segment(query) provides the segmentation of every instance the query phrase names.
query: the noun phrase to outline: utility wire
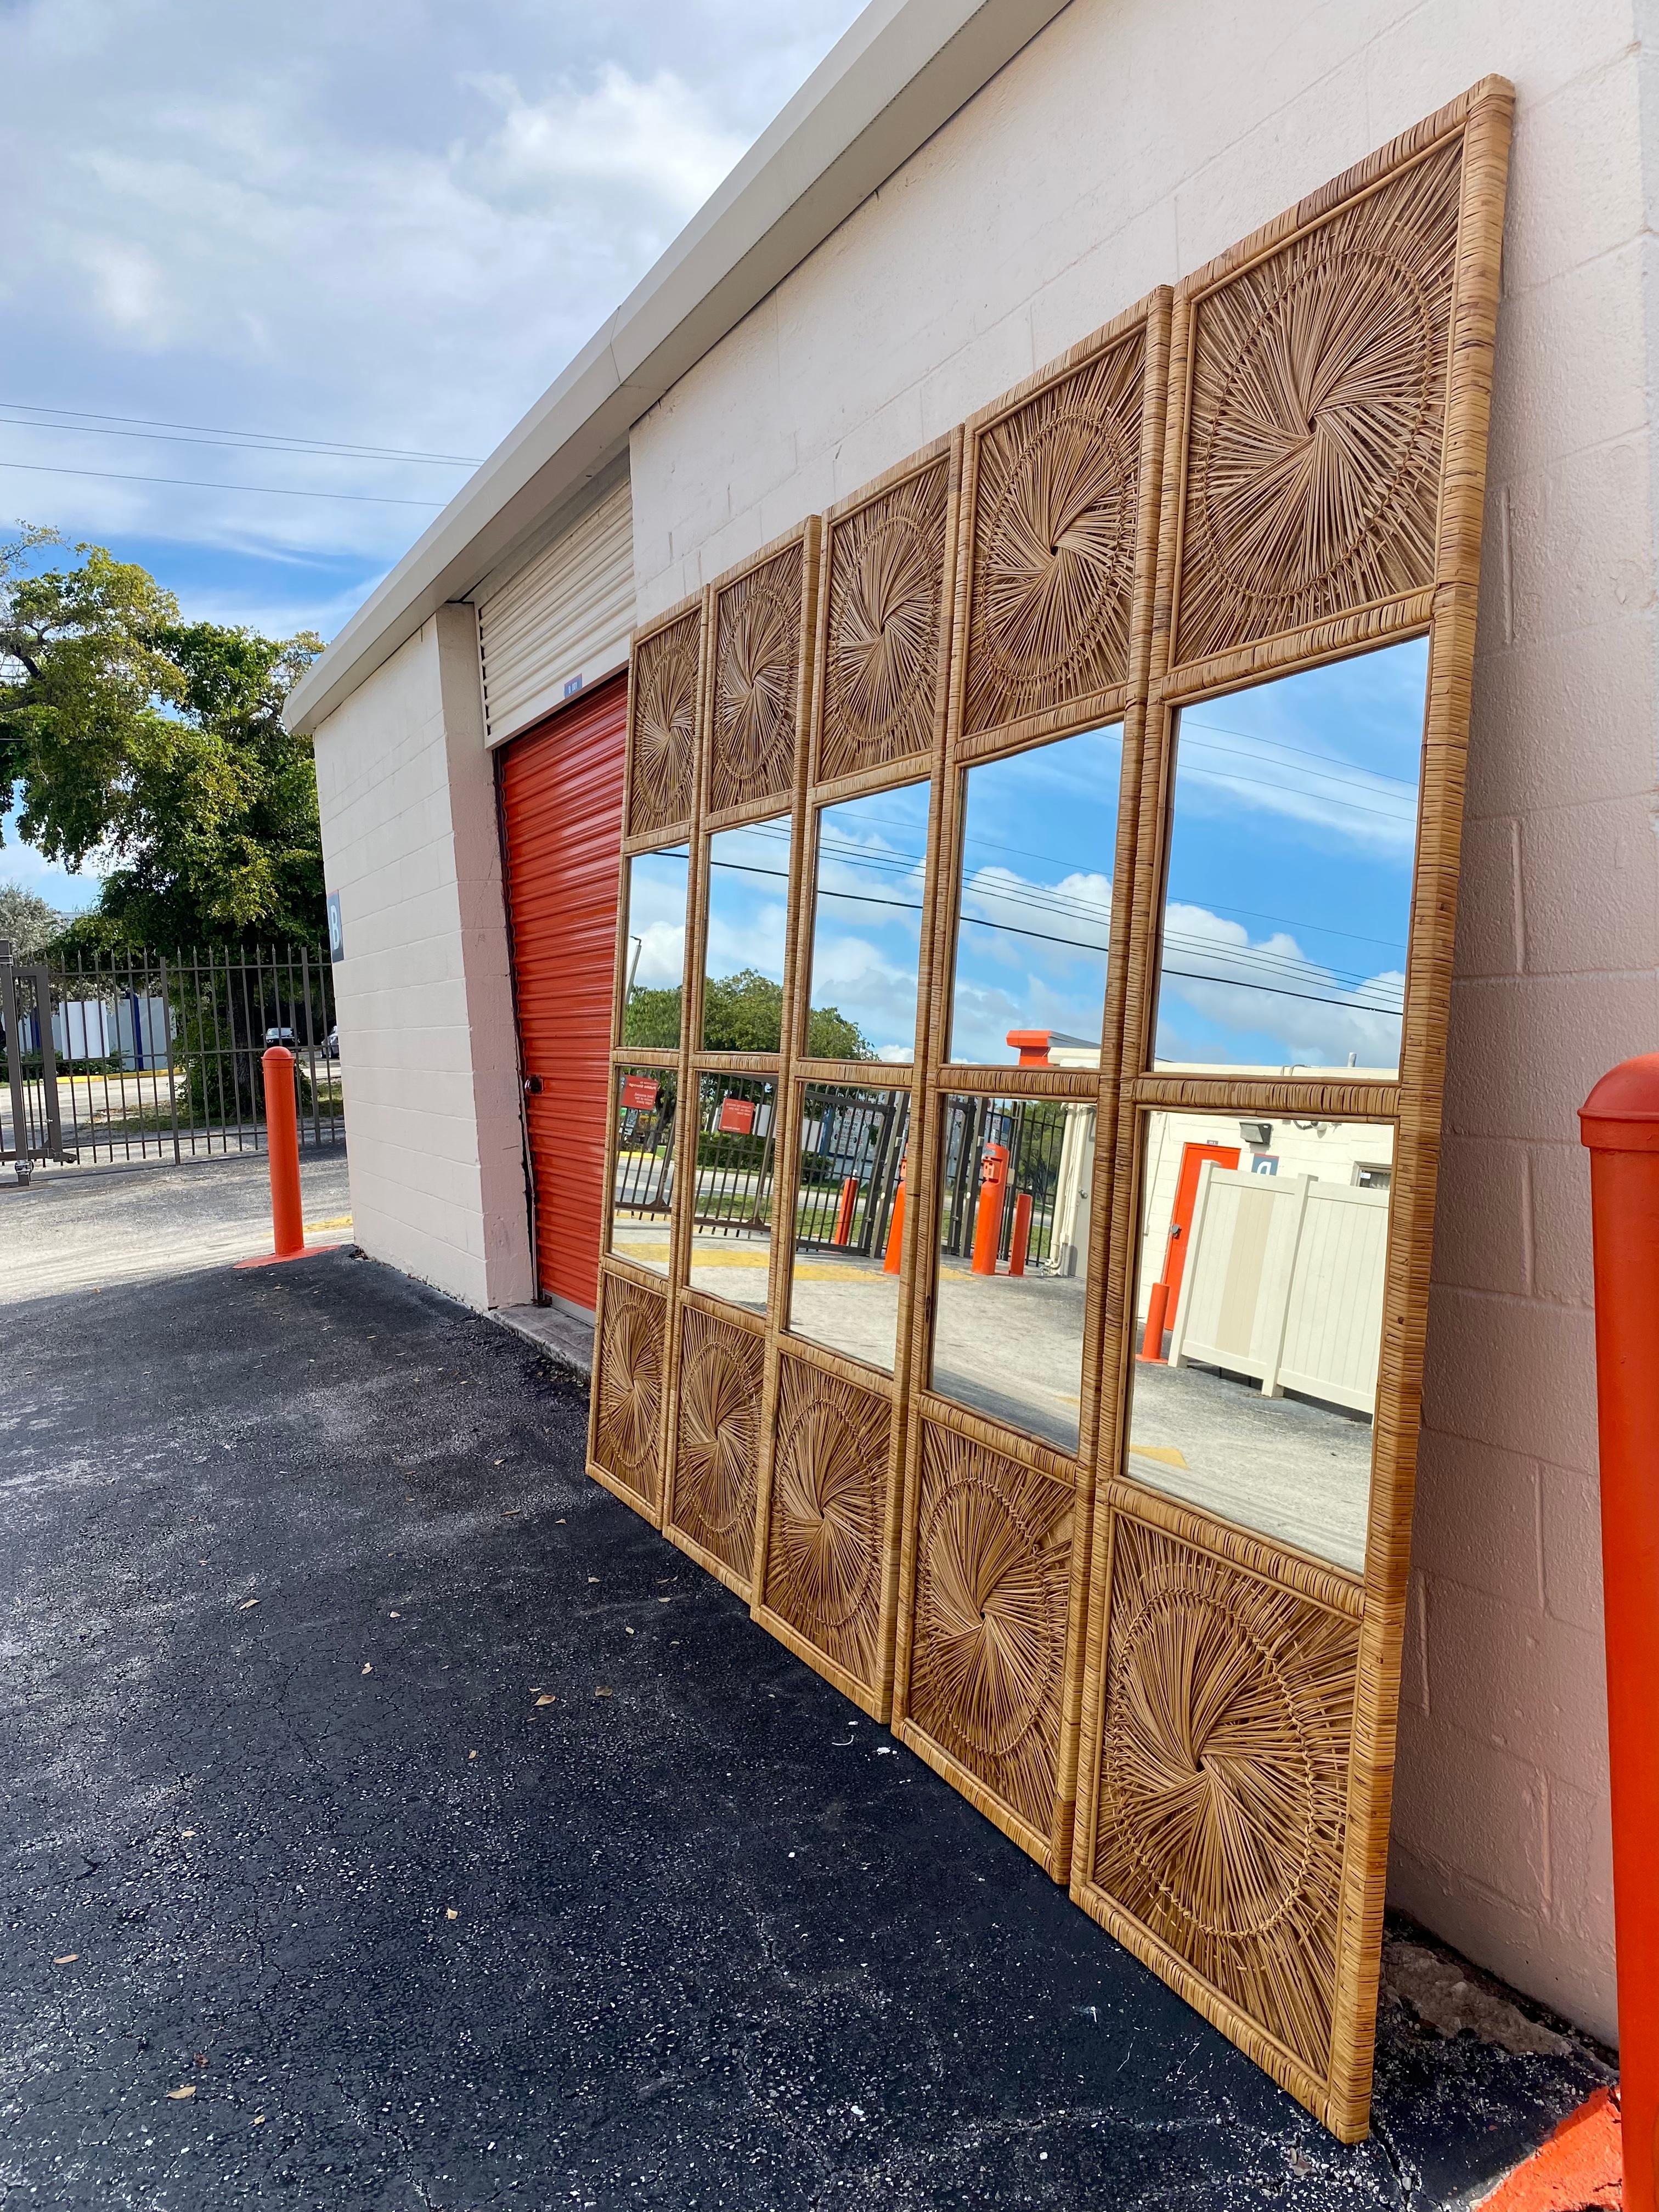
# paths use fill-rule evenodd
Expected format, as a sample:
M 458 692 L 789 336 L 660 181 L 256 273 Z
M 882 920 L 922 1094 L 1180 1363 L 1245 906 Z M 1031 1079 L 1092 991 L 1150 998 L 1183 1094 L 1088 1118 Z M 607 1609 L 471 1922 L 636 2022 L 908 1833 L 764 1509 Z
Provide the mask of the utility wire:
M 423 461 L 468 466 L 479 466 L 481 458 L 452 455 L 325 440 L 304 440 L 287 434 L 220 430 L 210 426 L 190 425 L 157 420 L 45 407 L 0 399 L 0 408 L 27 415 L 46 415 L 75 417 L 71 422 L 33 423 L 25 427 L 74 429 L 79 425 L 99 423 L 132 425 L 138 430 L 198 432 L 216 439 L 258 441 L 253 450 L 292 450 L 356 457 Z
M 0 459 L 0 468 L 36 473 L 49 473 L 116 481 L 161 484 L 223 491 L 414 507 L 434 512 L 444 505 L 444 501 L 416 500 L 381 495 L 302 489 L 290 487 L 258 486 L 209 480 L 191 480 L 137 473 L 94 471 Z

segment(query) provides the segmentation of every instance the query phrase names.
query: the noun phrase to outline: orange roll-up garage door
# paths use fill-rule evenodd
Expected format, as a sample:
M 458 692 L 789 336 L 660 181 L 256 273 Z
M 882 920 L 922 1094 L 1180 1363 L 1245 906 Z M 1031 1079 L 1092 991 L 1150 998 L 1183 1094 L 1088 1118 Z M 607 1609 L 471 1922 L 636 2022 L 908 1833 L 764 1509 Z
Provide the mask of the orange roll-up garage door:
M 595 1305 L 601 1219 L 613 964 L 616 949 L 627 679 L 619 674 L 506 747 L 500 770 L 518 1020 L 534 1182 L 538 1279 L 542 1291 L 591 1313 Z

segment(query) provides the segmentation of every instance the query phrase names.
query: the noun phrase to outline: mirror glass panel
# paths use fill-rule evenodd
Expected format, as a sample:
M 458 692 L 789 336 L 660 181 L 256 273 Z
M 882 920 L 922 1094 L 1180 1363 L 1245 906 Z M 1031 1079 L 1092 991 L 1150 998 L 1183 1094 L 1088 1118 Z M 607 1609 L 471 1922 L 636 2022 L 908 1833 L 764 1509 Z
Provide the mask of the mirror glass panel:
M 913 1058 L 931 787 L 921 781 L 826 807 L 819 814 L 811 992 L 805 1050 L 812 1057 L 908 1062 Z
M 714 834 L 709 840 L 709 878 L 702 1048 L 708 1051 L 775 1052 L 781 1049 L 792 824 L 787 816 Z
M 658 1067 L 623 1068 L 615 1071 L 616 1152 L 608 1249 L 619 1256 L 666 1276 L 669 1271 L 671 1218 L 672 1201 L 677 1078 L 674 1070 Z
M 766 1310 L 773 1204 L 776 1085 L 770 1079 L 704 1073 L 696 1079 L 698 1125 L 689 1282 L 691 1286 L 760 1314 Z
M 800 1094 L 802 1120 L 800 1169 L 795 1214 L 788 1328 L 830 1348 L 891 1371 L 895 1362 L 903 1210 L 902 1179 L 908 1146 L 910 1099 L 908 1091 L 809 1084 Z
M 1395 1139 L 1392 1125 L 1155 1112 L 1146 1115 L 1127 1471 L 1129 1479 L 1356 1572 L 1363 1572 Z
M 624 1000 L 621 1042 L 642 1049 L 675 1050 L 680 1041 L 690 868 L 690 847 L 684 844 L 661 851 L 635 855 L 625 863 L 628 921 L 624 965 Z
M 950 1030 L 950 1059 L 959 1063 L 1098 1066 L 1102 1031 L 1121 764 L 1121 728 L 1114 726 L 1081 733 L 970 768 L 965 772 L 963 864 Z
M 1395 1078 L 1398 1069 L 1427 683 L 1427 641 L 1419 638 L 1183 708 L 1178 716 L 1154 1061 L 1158 1067 Z
M 1056 1098 L 957 1097 L 943 1101 L 941 1190 L 931 1387 L 940 1395 L 1069 1452 L 1078 1449 L 1096 1120 L 1093 1103 Z

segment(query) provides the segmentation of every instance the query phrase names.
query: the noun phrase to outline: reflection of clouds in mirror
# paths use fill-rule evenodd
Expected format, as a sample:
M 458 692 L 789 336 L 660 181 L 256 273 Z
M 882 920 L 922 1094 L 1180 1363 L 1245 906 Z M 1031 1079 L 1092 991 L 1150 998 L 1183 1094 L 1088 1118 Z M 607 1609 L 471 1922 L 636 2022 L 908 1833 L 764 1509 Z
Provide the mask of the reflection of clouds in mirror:
M 1180 714 L 1156 1055 L 1161 1064 L 1395 1069 L 1398 1061 L 1427 669 L 1427 641 L 1417 639 L 1188 708 Z
M 1110 873 L 1116 835 L 1121 733 L 1115 726 L 1057 741 L 967 770 L 962 890 L 952 1000 L 951 1057 L 957 1061 L 1003 1062 L 1015 1056 L 1006 1040 L 1012 1029 L 1043 1030 L 1095 1042 L 1100 1037 L 1112 894 Z
M 1395 1135 L 1390 1125 L 1156 1113 L 1147 1115 L 1127 1474 L 1134 1480 L 1357 1571 L 1363 1568 Z
M 791 828 L 787 817 L 714 834 L 710 840 L 706 973 L 717 979 L 749 969 L 777 983 L 784 977 Z
M 683 845 L 666 852 L 637 855 L 629 862 L 628 913 L 629 958 L 635 986 L 641 990 L 678 987 L 683 975 L 689 880 L 689 849 Z
M 918 782 L 824 808 L 820 816 L 811 995 L 813 1011 L 834 1009 L 858 1029 L 877 1059 L 908 1061 L 913 1054 L 929 801 L 929 785 Z

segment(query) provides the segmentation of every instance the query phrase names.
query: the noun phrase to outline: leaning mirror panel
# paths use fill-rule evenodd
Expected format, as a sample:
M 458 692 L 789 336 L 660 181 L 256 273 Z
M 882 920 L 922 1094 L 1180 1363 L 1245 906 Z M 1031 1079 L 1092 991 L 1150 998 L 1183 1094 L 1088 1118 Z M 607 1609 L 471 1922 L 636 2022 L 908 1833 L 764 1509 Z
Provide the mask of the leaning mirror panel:
M 708 882 L 701 1048 L 711 1052 L 775 1053 L 781 1049 L 792 838 L 790 817 L 786 816 L 714 834 L 708 838 Z
M 1133 1480 L 1357 1573 L 1364 1571 L 1394 1156 L 1392 1124 L 1155 1111 L 1145 1116 L 1131 1396 L 1124 1472 Z
M 642 1050 L 672 1051 L 680 1043 L 686 926 L 690 884 L 690 847 L 682 844 L 659 851 L 635 854 L 625 864 L 627 919 L 623 954 L 623 999 L 621 1043 Z
M 615 1070 L 613 1104 L 616 1130 L 615 1157 L 607 1249 L 615 1255 L 664 1276 L 669 1273 L 674 1173 L 675 1121 L 678 1089 L 676 1073 L 659 1067 L 623 1067 Z
M 1177 719 L 1153 1064 L 1169 1069 L 1393 1079 L 1398 1074 L 1427 681 L 1428 641 L 1418 638 L 1183 708 Z
M 814 1058 L 907 1062 L 914 1054 L 931 786 L 920 781 L 823 808 L 818 816 L 813 939 L 805 1053 Z
M 969 768 L 963 781 L 963 851 L 951 999 L 949 1058 L 957 1063 L 1099 1065 L 1122 756 L 1121 727 L 1115 726 L 1057 740 Z
M 767 1306 L 775 1180 L 776 1084 L 770 1079 L 705 1073 L 697 1078 L 697 1123 L 689 1281 L 691 1287 L 760 1314 Z
M 1068 1452 L 1079 1446 L 1096 1119 L 1093 1103 L 1059 1098 L 950 1097 L 942 1101 L 937 1274 L 931 1384 L 939 1395 Z
M 835 1351 L 890 1371 L 895 1363 L 910 1103 L 908 1090 L 837 1085 L 807 1085 L 801 1092 L 800 1161 L 794 1221 L 788 1328 Z

